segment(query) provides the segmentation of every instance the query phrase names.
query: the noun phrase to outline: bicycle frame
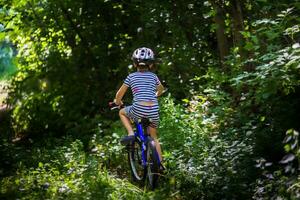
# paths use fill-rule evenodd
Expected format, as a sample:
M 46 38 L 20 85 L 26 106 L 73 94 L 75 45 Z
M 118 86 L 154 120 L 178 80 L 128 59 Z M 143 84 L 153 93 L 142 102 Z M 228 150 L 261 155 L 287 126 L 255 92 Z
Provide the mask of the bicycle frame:
M 148 142 L 147 138 L 148 134 L 149 133 L 144 133 L 142 124 L 138 122 L 134 122 L 136 126 L 136 132 L 134 133 L 136 137 L 140 139 L 142 144 L 141 146 L 142 152 L 142 164 L 145 168 L 147 165 L 147 159 L 145 153 L 146 149 L 146 145 Z M 160 166 L 160 161 L 157 151 L 155 151 L 156 153 L 156 158 L 158 158 L 158 163 Z
M 145 154 L 146 146 L 145 144 L 147 143 L 147 135 L 144 134 L 143 128 L 141 123 L 137 122 L 135 122 L 136 128 L 135 136 L 141 140 L 142 145 L 141 149 L 142 147 L 142 164 L 145 168 L 147 164 L 147 159 Z
M 148 185 L 153 189 L 154 189 L 156 182 L 158 178 L 159 170 L 160 165 L 161 167 L 161 161 L 158 153 L 156 147 L 155 141 L 148 132 L 148 128 L 144 128 L 149 125 L 150 119 L 149 121 L 145 118 L 137 120 L 131 121 L 135 123 L 136 130 L 134 133 L 135 137 L 133 143 L 134 146 L 128 145 L 127 146 L 128 159 L 133 180 L 138 181 L 144 181 L 149 180 Z M 111 110 L 122 108 L 114 103 L 115 102 L 110 102 L 109 105 Z M 138 144 L 138 146 L 135 146 L 136 141 Z M 135 151 L 135 147 L 136 149 L 138 151 Z

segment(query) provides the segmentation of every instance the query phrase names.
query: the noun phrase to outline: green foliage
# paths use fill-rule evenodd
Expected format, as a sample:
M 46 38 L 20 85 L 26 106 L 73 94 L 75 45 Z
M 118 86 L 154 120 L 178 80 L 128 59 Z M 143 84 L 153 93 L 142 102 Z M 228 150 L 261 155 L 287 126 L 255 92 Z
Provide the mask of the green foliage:
M 299 61 L 300 53 L 299 36 L 299 2 L 281 0 L 274 2 L 265 0 L 240 2 L 242 27 L 237 30 L 238 17 L 234 15 L 238 1 L 134 1 L 130 2 L 104 1 L 4 1 L 0 2 L 0 38 L 1 42 L 0 63 L 3 69 L 13 64 L 14 46 L 18 52 L 17 60 L 18 69 L 10 85 L 11 124 L 15 136 L 27 137 L 31 149 L 13 144 L 7 139 L 3 139 L 0 150 L 2 162 L 0 192 L 3 197 L 25 199 L 96 199 L 101 197 L 105 199 L 249 199 L 299 199 L 299 174 L 297 169 L 299 157 L 298 137 L 300 108 Z M 154 49 L 158 58 L 158 74 L 171 93 L 160 101 L 161 109 L 161 122 L 159 131 L 168 172 L 160 181 L 161 189 L 150 194 L 120 178 L 128 177 L 126 158 L 118 139 L 126 133 L 119 122 L 111 123 L 115 118 L 105 109 L 109 100 L 113 99 L 116 90 L 131 67 L 130 54 L 138 46 L 147 46 Z M 221 22 L 225 24 L 224 35 L 230 46 L 229 55 L 225 58 L 219 58 L 217 48 L 220 44 L 215 34 Z M 44 145 L 35 141 L 45 137 L 49 142 Z M 219 14 L 224 15 L 220 22 L 213 21 Z M 9 174 L 4 174 L 3 169 L 13 168 Z M 218 4 L 220 12 L 213 5 Z
M 299 87 L 299 78 L 298 73 L 300 68 L 298 64 L 299 54 L 299 43 L 295 43 L 292 47 L 287 47 L 276 52 L 266 54 L 254 61 L 262 64 L 257 66 L 255 71 L 251 72 L 244 72 L 236 77 L 232 79 L 233 85 L 239 89 L 246 85 L 250 88 L 255 88 L 253 95 L 255 95 L 256 101 L 258 105 L 262 103 L 271 96 L 277 95 L 278 93 L 282 93 L 286 95 L 295 92 L 295 88 Z
M 249 198 L 249 194 L 251 190 L 248 186 L 251 179 L 251 173 L 254 167 L 251 164 L 251 157 L 253 153 L 252 145 L 253 141 L 251 137 L 245 138 L 239 136 L 248 130 L 248 136 L 251 136 L 251 124 L 240 129 L 229 129 L 225 130 L 220 127 L 220 122 L 225 123 L 229 123 L 230 119 L 224 121 L 221 110 L 216 110 L 211 113 L 209 109 L 213 106 L 211 101 L 218 101 L 219 97 L 215 98 L 207 95 L 203 96 L 197 96 L 192 100 L 185 100 L 187 107 L 185 108 L 175 105 L 170 97 L 166 98 L 161 102 L 162 108 L 161 116 L 162 120 L 160 130 L 163 146 L 166 149 L 164 155 L 170 169 L 170 180 L 174 179 L 181 195 L 190 198 L 195 198 L 200 196 L 202 199 L 242 197 Z
M 192 26 L 199 21 L 207 21 L 200 15 L 196 15 L 197 11 L 210 9 L 197 2 L 192 2 L 188 5 L 182 1 L 175 5 L 171 1 L 151 3 L 138 1 L 134 3 L 102 1 L 92 2 L 53 1 L 49 2 L 39 1 L 34 2 L 28 1 L 18 2 L 14 1 L 3 5 L 2 15 L 5 23 L 4 27 L 7 32 L 7 38 L 18 47 L 19 52 L 18 57 L 19 71 L 13 80 L 11 91 L 11 104 L 15 107 L 14 118 L 14 125 L 17 132 L 22 133 L 46 132 L 52 130 L 77 127 L 79 121 L 83 118 L 88 118 L 92 117 L 106 106 L 125 76 L 131 52 L 138 46 L 148 46 L 155 49 L 157 56 L 161 58 L 159 74 L 169 86 L 180 84 L 183 89 L 170 89 L 176 97 L 183 97 L 188 95 L 186 84 L 190 77 L 204 69 L 198 67 L 207 60 L 211 59 L 212 55 L 208 50 L 206 41 L 199 33 L 205 28 Z M 193 17 L 176 18 L 177 13 L 183 16 L 188 11 Z M 32 113 L 40 118 L 31 122 Z M 57 99 L 61 100 L 54 110 Z M 205 59 L 199 59 L 202 54 L 205 55 Z M 26 104 L 28 109 L 20 109 Z M 36 106 L 27 105 L 35 102 Z M 192 61 L 192 72 L 189 68 Z M 52 119 L 57 119 L 53 124 Z M 27 102 L 26 97 L 31 98 Z M 135 23 L 131 23 L 134 18 Z M 189 30 L 190 26 L 194 30 Z M 35 128 L 41 122 L 39 127 Z M 210 35 L 209 31 L 206 36 Z
M 297 170 L 299 163 L 299 149 L 298 140 L 299 134 L 296 130 L 290 129 L 286 132 L 286 136 L 283 141 L 286 153 L 286 155 L 281 159 L 280 163 L 283 167 L 273 171 L 270 167 L 274 164 L 269 162 L 262 158 L 257 161 L 257 166 L 262 172 L 262 177 L 257 180 L 257 185 L 255 189 L 255 198 L 266 199 L 275 198 L 294 199 L 298 199 L 300 195 L 299 184 L 299 179 L 297 174 Z
M 104 84 L 116 79 L 118 70 L 114 70 L 117 66 L 110 61 L 116 54 L 124 55 L 128 53 L 118 48 L 114 51 L 109 44 L 115 38 L 116 42 L 125 46 L 130 39 L 129 35 L 121 30 L 111 35 L 112 32 L 105 29 L 114 29 L 116 25 L 121 26 L 122 18 L 114 19 L 113 15 L 119 15 L 120 11 L 113 5 L 104 2 L 96 5 L 102 9 L 89 10 L 93 5 L 86 6 L 81 3 L 63 2 L 34 2 L 24 1 L 20 3 L 13 2 L 5 7 L 8 11 L 5 16 L 11 21 L 7 21 L 7 29 L 11 28 L 14 30 L 9 32 L 9 39 L 19 46 L 19 73 L 13 78 L 10 97 L 15 110 L 13 115 L 14 125 L 17 133 L 36 133 L 60 130 L 78 127 L 83 120 L 94 116 L 101 104 L 103 108 L 110 97 L 109 90 L 114 90 L 118 85 Z M 111 10 L 112 17 L 105 19 L 103 8 Z M 93 36 L 93 32 L 103 33 L 98 37 Z M 103 21 L 112 19 L 107 24 Z M 102 36 L 107 40 L 102 40 Z M 92 23 L 96 25 L 91 27 Z
M 0 79 L 9 79 L 7 78 L 11 76 L 17 71 L 16 66 L 14 62 L 14 58 L 15 54 L 14 50 L 8 42 L 4 40 L 5 41 L 0 41 Z M 0 29 L 0 33 L 1 35 L 1 31 Z
M 294 39 L 300 35 L 294 25 L 290 26 L 295 16 L 289 8 L 275 20 L 266 20 L 262 23 L 256 21 L 255 26 L 261 26 L 261 29 L 255 29 L 255 33 L 243 34 L 254 43 L 248 50 L 255 51 L 253 57 L 244 61 L 235 56 L 235 50 L 232 51 L 232 57 L 228 57 L 226 63 L 232 66 L 230 72 L 210 67 L 205 75 L 194 78 L 192 82 L 191 99 L 184 99 L 185 108 L 176 105 L 170 100 L 164 101 L 162 116 L 162 135 L 164 145 L 171 151 L 166 153 L 170 167 L 177 172 L 171 175 L 177 181 L 177 185 L 182 195 L 191 198 L 201 195 L 204 199 L 233 198 L 266 198 L 275 197 L 297 199 L 297 189 L 293 193 L 292 189 L 286 190 L 292 185 L 297 188 L 297 177 L 296 169 L 292 175 L 286 176 L 278 164 L 273 164 L 274 173 L 270 179 L 270 172 L 266 174 L 268 180 L 262 179 L 254 180 L 260 172 L 254 168 L 256 158 L 264 155 L 269 162 L 257 160 L 261 165 L 268 166 L 273 162 L 279 162 L 283 155 L 283 148 L 282 141 L 284 131 L 292 127 L 298 128 L 299 108 L 298 104 L 299 100 L 299 45 Z M 296 157 L 289 153 L 285 158 L 292 160 Z M 282 44 L 281 39 L 287 40 L 289 44 Z M 294 143 L 284 147 L 289 150 Z M 263 42 L 272 40 L 272 44 Z M 293 34 L 286 34 L 292 29 Z M 289 183 L 289 187 L 284 186 Z M 268 25 L 268 29 L 264 28 Z
M 240 112 L 250 116 L 256 123 L 259 128 L 256 134 L 257 139 L 256 146 L 256 151 L 260 152 L 264 152 L 268 159 L 278 159 L 273 152 L 276 151 L 278 155 L 282 155 L 282 141 L 284 131 L 292 127 L 299 128 L 295 119 L 298 118 L 299 105 L 297 106 L 299 99 L 298 95 L 299 91 L 299 65 L 298 61 L 299 55 L 299 44 L 293 41 L 292 35 L 287 35 L 285 31 L 290 29 L 283 24 L 280 29 L 276 29 L 279 38 L 285 37 L 285 40 L 291 42 L 284 47 L 279 41 L 271 43 L 278 46 L 270 52 L 269 49 L 260 50 L 264 53 L 258 53 L 252 58 L 247 60 L 245 64 L 255 66 L 255 69 L 248 71 L 242 71 L 230 80 L 231 85 L 236 89 Z M 262 38 L 266 30 L 262 29 L 257 31 L 257 37 Z M 265 150 L 264 147 L 272 148 L 274 151 Z
M 108 199 L 149 199 L 152 195 L 151 193 L 147 194 L 141 189 L 131 184 L 127 181 L 119 179 L 112 174 L 108 172 L 106 168 L 107 164 L 103 156 L 107 151 L 105 147 L 92 153 L 84 151 L 83 143 L 79 140 L 74 140 L 71 138 L 64 138 L 46 143 L 46 145 L 38 142 L 32 141 L 32 150 L 23 152 L 24 147 L 20 146 L 12 146 L 9 143 L 1 141 L 1 145 L 8 145 L 11 149 L 12 153 L 17 153 L 16 156 L 18 156 L 16 174 L 5 176 L 1 178 L 0 197 L 6 198 L 33 199 L 85 199 L 89 198 L 93 199 L 97 198 Z M 102 145 L 97 140 L 98 146 Z M 4 161 L 7 162 L 6 158 Z

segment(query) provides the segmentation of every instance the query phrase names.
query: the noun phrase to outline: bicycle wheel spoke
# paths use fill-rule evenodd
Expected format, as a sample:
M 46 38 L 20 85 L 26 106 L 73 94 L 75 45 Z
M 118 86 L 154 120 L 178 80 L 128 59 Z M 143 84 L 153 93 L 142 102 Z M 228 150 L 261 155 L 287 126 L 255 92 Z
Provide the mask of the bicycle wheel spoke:
M 142 151 L 141 148 L 141 144 L 137 141 L 135 141 L 133 145 L 133 146 L 132 150 L 128 152 L 128 156 L 129 162 L 130 167 L 133 179 L 136 181 L 142 181 L 145 179 L 146 173 L 146 169 L 142 164 L 141 155 Z

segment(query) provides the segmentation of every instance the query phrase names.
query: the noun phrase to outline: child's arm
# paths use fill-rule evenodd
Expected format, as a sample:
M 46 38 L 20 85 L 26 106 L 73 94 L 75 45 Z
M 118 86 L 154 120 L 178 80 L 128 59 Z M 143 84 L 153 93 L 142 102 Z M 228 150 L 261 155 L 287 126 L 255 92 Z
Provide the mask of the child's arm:
M 158 97 L 162 94 L 164 90 L 164 86 L 161 84 L 160 83 L 157 87 L 156 97 L 157 96 Z
M 122 99 L 126 92 L 128 88 L 128 85 L 127 87 L 124 83 L 120 88 L 116 94 L 114 102 L 118 105 L 122 105 L 123 104 Z

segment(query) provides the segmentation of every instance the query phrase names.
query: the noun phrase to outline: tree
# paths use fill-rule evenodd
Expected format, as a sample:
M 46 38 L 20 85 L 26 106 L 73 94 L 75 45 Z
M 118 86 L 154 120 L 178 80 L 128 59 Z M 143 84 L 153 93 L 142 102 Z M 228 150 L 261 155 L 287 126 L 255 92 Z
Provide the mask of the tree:
M 216 25 L 216 34 L 218 45 L 219 52 L 219 56 L 221 63 L 221 65 L 225 65 L 224 64 L 225 57 L 229 54 L 229 48 L 228 39 L 226 35 L 225 28 L 226 30 L 225 21 L 225 17 L 226 13 L 224 7 L 224 6 L 226 6 L 219 1 L 212 0 L 214 1 L 211 1 L 213 8 L 215 12 L 214 17 L 214 21 Z

